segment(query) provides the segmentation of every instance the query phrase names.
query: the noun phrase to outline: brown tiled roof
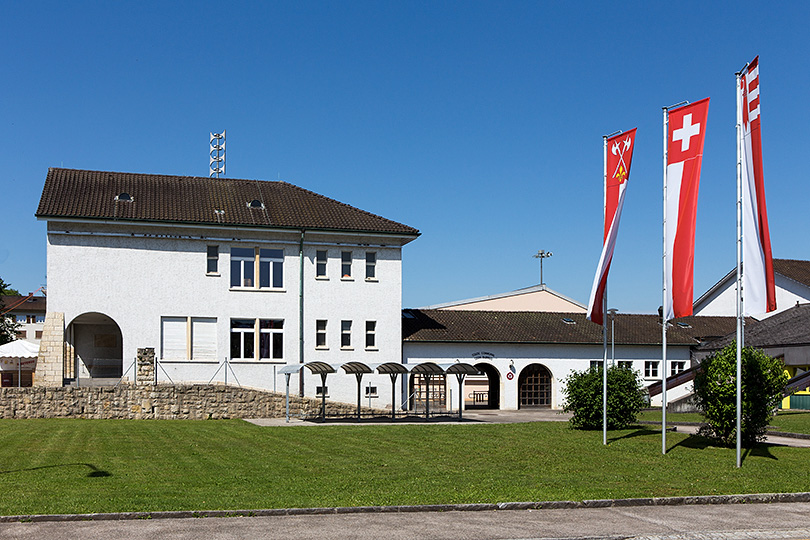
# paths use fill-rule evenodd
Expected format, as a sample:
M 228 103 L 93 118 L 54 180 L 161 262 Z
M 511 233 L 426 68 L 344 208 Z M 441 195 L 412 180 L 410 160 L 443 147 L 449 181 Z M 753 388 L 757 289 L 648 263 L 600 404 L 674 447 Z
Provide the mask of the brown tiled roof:
M 759 348 L 763 348 L 802 345 L 810 344 L 810 304 L 798 304 L 791 308 L 759 321 L 747 320 L 745 328 L 744 345 Z M 713 340 L 701 346 L 701 350 L 715 350 L 720 349 L 732 343 L 736 338 L 736 330 L 719 339 Z
M 584 313 L 477 311 L 438 310 L 403 310 L 403 337 L 406 342 L 468 342 L 574 344 L 602 344 L 602 327 L 587 320 Z M 683 317 L 671 322 L 667 332 L 668 345 L 696 345 L 705 340 L 722 336 L 735 329 L 735 317 Z M 628 314 L 618 314 L 615 321 L 615 344 L 660 345 L 662 341 L 662 329 L 657 315 Z
M 0 313 L 5 312 L 10 309 L 10 313 L 25 312 L 37 312 L 46 313 L 46 297 L 40 296 L 34 296 L 29 299 L 27 295 L 23 296 L 8 296 L 4 295 L 0 297 Z
M 418 230 L 353 207 L 285 182 L 111 172 L 51 168 L 48 172 L 36 216 L 43 218 L 72 218 L 238 226 L 350 231 L 419 236 Z M 129 202 L 115 199 L 122 193 L 128 193 L 133 200 Z M 265 208 L 250 208 L 249 203 L 255 200 L 263 204 Z
M 810 287 L 810 261 L 803 260 L 783 259 L 773 259 L 774 272 L 777 273 Z

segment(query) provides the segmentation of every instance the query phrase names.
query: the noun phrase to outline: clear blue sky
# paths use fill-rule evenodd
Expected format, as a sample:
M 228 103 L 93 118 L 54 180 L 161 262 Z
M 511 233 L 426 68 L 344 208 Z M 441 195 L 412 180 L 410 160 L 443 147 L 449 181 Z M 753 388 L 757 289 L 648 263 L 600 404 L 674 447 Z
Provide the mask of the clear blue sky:
M 227 174 L 236 178 L 281 179 L 422 230 L 422 236 L 404 249 L 403 304 L 414 307 L 503 292 L 533 285 L 539 282 L 538 249 L 554 251 L 543 267 L 547 286 L 586 303 L 602 245 L 602 134 L 638 126 L 634 159 L 609 287 L 610 305 L 624 312 L 654 312 L 661 303 L 662 106 L 711 96 L 697 225 L 695 291 L 698 296 L 735 265 L 735 71 L 760 54 L 763 146 L 767 198 L 775 257 L 807 259 L 810 224 L 806 156 L 810 143 L 808 116 L 810 3 L 804 2 L 562 2 L 372 2 L 3 2 L 2 171 L 2 213 L 5 231 L 0 242 L 0 277 L 25 294 L 46 283 L 45 226 L 33 217 L 48 167 L 206 176 L 208 172 L 208 133 L 227 129 Z

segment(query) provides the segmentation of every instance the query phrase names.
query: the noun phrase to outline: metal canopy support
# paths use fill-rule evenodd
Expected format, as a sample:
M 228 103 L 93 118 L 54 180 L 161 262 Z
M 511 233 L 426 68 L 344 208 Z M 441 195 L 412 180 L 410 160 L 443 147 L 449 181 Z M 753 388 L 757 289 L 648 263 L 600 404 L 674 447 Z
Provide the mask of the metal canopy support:
M 392 391 L 392 416 L 391 414 L 392 421 L 395 420 L 396 414 L 396 382 L 398 374 L 405 374 L 409 373 L 409 368 L 404 364 L 393 362 L 385 362 L 387 363 L 373 364 L 370 367 L 377 371 L 380 374 L 387 374 L 391 377 Z
M 325 405 L 327 385 L 326 386 L 326 381 L 328 373 L 326 372 L 320 372 L 321 379 L 322 383 L 321 394 L 322 398 L 321 417 L 322 421 L 325 421 L 325 413 L 326 405 Z
M 361 383 L 363 374 L 363 372 L 355 373 L 357 384 L 357 419 L 360 420 L 361 416 Z
M 286 383 L 286 423 L 289 423 L 290 417 L 290 403 L 289 399 L 290 379 L 291 373 L 285 373 Z

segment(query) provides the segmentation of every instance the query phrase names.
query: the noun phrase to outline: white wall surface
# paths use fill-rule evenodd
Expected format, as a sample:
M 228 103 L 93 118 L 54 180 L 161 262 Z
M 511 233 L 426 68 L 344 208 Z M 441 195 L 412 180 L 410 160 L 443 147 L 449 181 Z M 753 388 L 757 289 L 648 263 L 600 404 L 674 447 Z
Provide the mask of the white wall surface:
M 65 313 L 66 325 L 82 313 L 99 312 L 111 317 L 120 327 L 123 339 L 123 370 L 130 368 L 139 347 L 155 347 L 156 356 L 161 359 L 161 316 L 216 318 L 217 360 L 205 362 L 185 360 L 160 363 L 158 379 L 188 382 L 224 381 L 225 368 L 220 364 L 230 356 L 230 319 L 284 319 L 284 360 L 232 362 L 228 375 L 229 383 L 236 379 L 243 386 L 284 391 L 284 377 L 273 372 L 285 364 L 299 364 L 300 261 L 299 252 L 300 233 L 225 229 L 204 229 L 50 222 L 48 238 L 48 310 Z M 369 363 L 401 360 L 401 244 L 408 240 L 394 237 L 363 237 L 356 235 L 306 233 L 304 245 L 304 361 L 345 362 L 355 360 Z M 230 247 L 258 247 L 284 250 L 283 290 L 239 290 L 230 288 Z M 329 380 L 330 399 L 354 403 L 356 399 L 356 379 L 342 374 Z M 329 250 L 327 280 L 315 279 L 315 250 Z M 353 278 L 347 281 L 339 277 L 341 250 L 353 251 Z M 328 349 L 315 349 L 315 319 L 327 319 Z M 206 274 L 208 245 L 219 246 L 219 275 Z M 340 348 L 340 321 L 352 320 L 352 348 Z M 365 251 L 377 252 L 376 280 L 365 280 Z M 376 321 L 376 349 L 365 349 L 365 321 Z M 374 406 L 390 405 L 389 379 L 378 376 L 381 399 Z M 309 376 L 305 379 L 306 395 L 314 396 L 316 379 Z M 298 392 L 297 376 L 292 377 L 292 392 Z
M 498 370 L 500 381 L 500 408 L 506 410 L 518 410 L 518 381 L 522 370 L 534 363 L 544 365 L 551 372 L 552 397 L 551 409 L 561 409 L 566 402 L 563 391 L 565 379 L 575 371 L 586 371 L 590 366 L 591 360 L 601 360 L 603 356 L 603 346 L 589 345 L 498 344 L 464 343 L 433 343 L 405 342 L 403 348 L 404 361 L 411 365 L 427 361 L 438 363 L 466 362 L 471 364 L 488 363 Z M 660 346 L 615 346 L 615 361 L 632 361 L 634 370 L 640 372 L 645 386 L 660 381 L 660 364 L 662 350 Z M 668 351 L 668 360 L 685 361 L 688 369 L 690 357 L 689 348 L 684 346 L 675 347 L 669 346 Z M 644 379 L 644 361 L 659 361 L 659 378 Z M 692 389 L 688 384 L 667 393 L 668 401 L 672 401 L 687 394 Z M 448 381 L 449 387 L 453 389 L 453 394 L 457 397 L 458 387 L 455 376 L 449 376 Z M 662 400 L 660 396 L 653 399 L 652 404 L 660 406 Z M 508 375 L 511 371 L 513 378 L 509 380 Z M 458 407 L 455 401 L 453 407 Z

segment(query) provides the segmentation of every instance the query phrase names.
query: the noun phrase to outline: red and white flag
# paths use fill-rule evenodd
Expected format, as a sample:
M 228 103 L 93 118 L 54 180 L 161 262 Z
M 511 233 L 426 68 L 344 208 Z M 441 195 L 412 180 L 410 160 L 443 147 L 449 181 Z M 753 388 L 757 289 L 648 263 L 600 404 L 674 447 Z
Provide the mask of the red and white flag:
M 698 194 L 706 124 L 709 104 L 709 97 L 668 113 L 668 130 L 666 176 L 665 180 L 666 194 L 665 204 L 666 208 L 665 241 L 666 256 L 664 269 L 666 288 L 663 310 L 665 320 L 691 315 L 693 299 L 694 242 Z
M 756 315 L 774 311 L 776 307 L 775 288 L 771 249 L 764 190 L 761 144 L 760 121 L 760 107 L 758 61 L 758 56 L 741 72 L 739 101 L 742 111 L 742 177 L 743 199 L 742 211 L 743 229 L 743 275 L 744 309 L 745 315 Z
M 608 274 L 615 246 L 632 158 L 636 128 L 606 140 L 607 147 L 605 163 L 604 234 L 603 248 L 592 287 L 587 315 L 588 319 L 598 324 L 603 324 L 604 316 L 604 296 Z

